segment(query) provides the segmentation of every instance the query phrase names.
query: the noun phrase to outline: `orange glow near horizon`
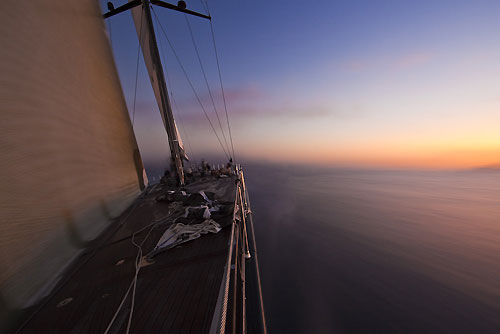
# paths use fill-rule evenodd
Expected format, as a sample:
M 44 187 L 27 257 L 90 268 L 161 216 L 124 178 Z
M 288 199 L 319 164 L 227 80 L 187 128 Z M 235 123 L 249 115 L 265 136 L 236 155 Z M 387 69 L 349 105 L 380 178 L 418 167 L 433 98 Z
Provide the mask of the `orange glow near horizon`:
M 267 127 L 259 126 L 257 131 L 247 132 L 245 140 L 249 143 L 241 148 L 248 157 L 256 159 L 262 158 L 268 161 L 360 167 L 402 168 L 458 169 L 500 166 L 500 132 L 497 128 L 500 123 L 499 113 L 500 107 L 496 100 L 482 105 L 465 105 L 460 108 L 442 108 L 432 112 L 437 116 L 427 114 L 413 119 L 399 119 L 395 116 L 381 120 L 371 115 L 367 115 L 351 120 L 328 117 L 317 119 L 284 122 L 280 119 L 274 120 Z M 280 133 L 272 132 L 276 128 L 280 129 Z
M 274 162 L 304 163 L 358 167 L 415 168 L 444 169 L 456 169 L 490 167 L 500 167 L 500 146 L 495 149 L 460 149 L 425 152 L 394 152 L 387 153 L 365 152 L 358 151 L 352 152 L 348 155 L 342 155 L 329 152 L 309 152 L 305 154 L 302 151 L 300 155 L 293 154 L 284 155 L 282 151 L 280 155 L 276 155 L 271 151 L 265 155 L 252 153 L 245 155 L 249 158 L 254 159 L 263 159 Z
M 354 145 L 338 146 L 334 144 L 312 145 L 307 148 L 307 143 L 296 143 L 292 145 L 281 145 L 268 147 L 264 150 L 249 147 L 245 148 L 245 156 L 252 159 L 262 159 L 275 162 L 306 163 L 355 167 L 409 168 L 452 169 L 491 167 L 500 167 L 500 142 L 498 141 L 490 144 L 484 143 L 471 144 L 461 143 L 429 143 L 417 145 L 402 142 L 398 143 L 369 143 Z

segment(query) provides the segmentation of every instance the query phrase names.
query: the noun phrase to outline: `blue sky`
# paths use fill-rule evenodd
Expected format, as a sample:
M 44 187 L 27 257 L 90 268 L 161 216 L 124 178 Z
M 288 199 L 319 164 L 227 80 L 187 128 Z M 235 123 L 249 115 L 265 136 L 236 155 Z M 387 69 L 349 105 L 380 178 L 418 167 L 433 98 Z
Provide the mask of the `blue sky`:
M 494 163 L 500 152 L 500 69 L 500 1 L 246 1 L 209 1 L 221 64 L 234 140 L 236 155 L 249 159 L 346 165 L 423 166 L 468 166 Z M 176 61 L 157 27 L 172 90 L 178 108 L 174 107 L 184 140 L 195 159 L 222 152 Z M 135 129 L 144 159 L 168 155 L 168 147 L 141 55 Z M 162 8 L 155 8 L 159 18 L 196 87 L 213 122 L 217 124 L 183 14 Z M 113 49 L 128 105 L 132 112 L 137 54 L 137 36 L 129 13 L 122 13 L 110 19 Z M 205 19 L 189 17 L 220 114 L 224 118 L 209 24 Z M 206 13 L 201 1 L 187 1 L 188 8 Z

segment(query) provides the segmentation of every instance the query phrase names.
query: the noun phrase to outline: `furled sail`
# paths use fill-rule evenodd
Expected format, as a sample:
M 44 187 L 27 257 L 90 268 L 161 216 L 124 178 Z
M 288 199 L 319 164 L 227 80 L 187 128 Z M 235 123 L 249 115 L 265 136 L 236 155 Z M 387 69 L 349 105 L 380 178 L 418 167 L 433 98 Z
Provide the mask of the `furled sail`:
M 0 55 L 0 171 L 0 332 L 4 332 L 5 324 L 19 310 L 33 304 L 57 282 L 57 277 L 78 254 L 107 227 L 112 217 L 116 217 L 137 197 L 144 186 L 143 168 L 98 2 L 93 0 L 63 1 L 43 0 L 25 1 L 0 1 L 1 50 Z
M 171 149 L 171 151 L 178 152 L 183 160 L 188 160 L 176 125 L 173 116 L 168 94 L 160 57 L 156 49 L 156 39 L 152 25 L 152 20 L 150 15 L 149 9 L 142 6 L 138 6 L 132 9 L 132 14 L 139 40 L 141 44 L 142 51 L 146 67 L 148 71 L 150 80 L 165 128 L 169 137 L 169 144 L 177 147 Z
M 180 148 L 181 155 L 185 161 L 186 160 L 189 161 L 188 155 L 187 154 L 184 148 L 184 144 L 183 143 L 175 121 L 174 122 L 175 130 L 177 135 L 179 148 Z

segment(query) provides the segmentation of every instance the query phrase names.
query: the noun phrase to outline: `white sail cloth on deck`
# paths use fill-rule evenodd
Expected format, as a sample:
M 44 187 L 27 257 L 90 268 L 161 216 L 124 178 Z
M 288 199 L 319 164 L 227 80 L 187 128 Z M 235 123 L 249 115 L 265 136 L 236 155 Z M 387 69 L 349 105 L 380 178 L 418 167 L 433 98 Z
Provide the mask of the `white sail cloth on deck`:
M 174 247 L 180 244 L 199 238 L 202 234 L 213 233 L 218 233 L 221 229 L 220 225 L 212 219 L 205 219 L 202 223 L 198 224 L 184 225 L 186 224 L 178 223 L 173 225 L 166 230 L 158 242 L 151 254 L 155 254 L 162 250 Z

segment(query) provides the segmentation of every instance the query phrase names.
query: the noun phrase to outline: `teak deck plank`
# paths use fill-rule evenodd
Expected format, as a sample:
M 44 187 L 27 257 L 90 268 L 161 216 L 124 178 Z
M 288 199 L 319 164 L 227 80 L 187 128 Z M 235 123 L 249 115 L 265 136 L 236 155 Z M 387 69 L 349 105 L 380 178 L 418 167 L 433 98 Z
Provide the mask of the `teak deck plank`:
M 78 260 L 52 293 L 43 302 L 19 330 L 22 333 L 104 333 L 130 285 L 134 276 L 137 250 L 131 243 L 131 234 L 158 218 L 166 216 L 169 210 L 169 205 L 154 201 L 162 189 L 156 187 L 155 191 L 144 196 L 135 205 L 131 211 L 127 210 L 103 235 L 100 245 L 86 251 Z M 138 278 L 131 329 L 131 333 L 159 332 L 186 333 L 199 333 L 208 332 L 211 324 L 227 257 L 231 229 L 228 225 L 216 234 L 206 234 L 197 239 L 161 253 L 154 257 L 154 263 L 141 268 Z M 123 306 L 112 327 L 110 332 L 123 332 L 127 325 L 131 301 L 130 295 Z M 143 247 L 145 254 L 155 246 L 158 240 L 169 225 L 165 224 L 154 229 Z M 225 201 L 229 201 L 227 194 L 234 193 L 234 178 L 219 181 L 225 194 Z M 148 230 L 135 237 L 138 243 L 142 241 Z M 63 306 L 57 304 L 68 298 L 73 298 L 70 302 Z M 192 189 L 203 189 L 204 182 L 199 182 Z M 213 180 L 209 180 L 211 192 L 217 186 Z M 121 265 L 115 265 L 121 260 L 125 260 Z

